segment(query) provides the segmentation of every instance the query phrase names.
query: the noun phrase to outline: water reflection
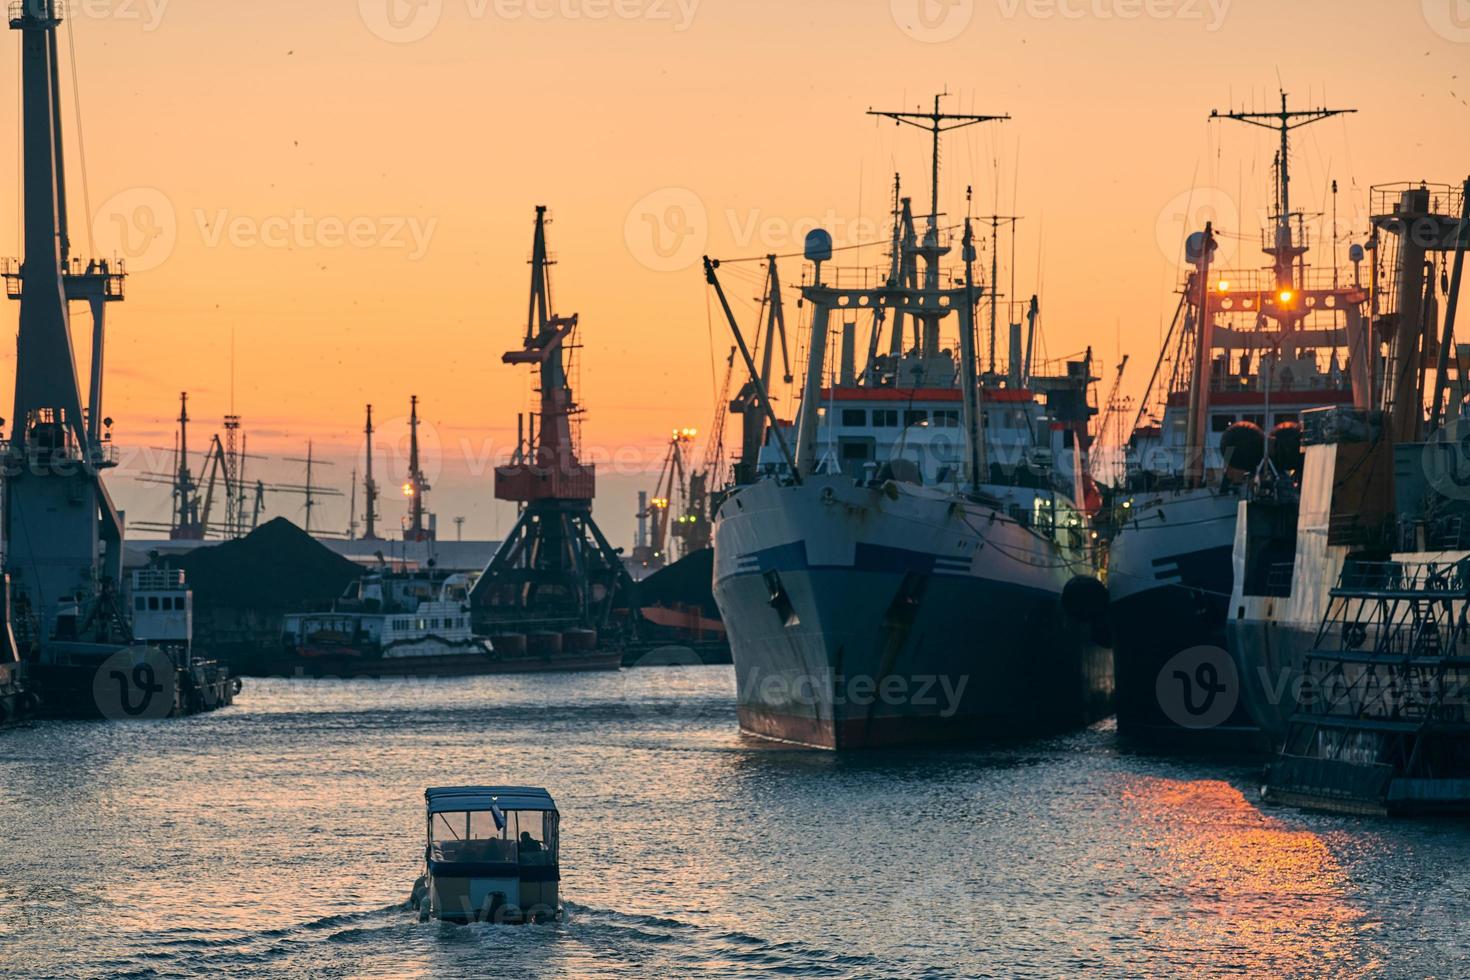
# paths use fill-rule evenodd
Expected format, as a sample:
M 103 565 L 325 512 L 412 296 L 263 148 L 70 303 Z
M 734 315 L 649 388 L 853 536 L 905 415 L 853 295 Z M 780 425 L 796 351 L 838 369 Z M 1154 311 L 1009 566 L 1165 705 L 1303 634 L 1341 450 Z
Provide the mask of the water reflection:
M 1353 900 L 1351 880 L 1322 835 L 1292 826 L 1253 805 L 1234 785 L 1218 780 L 1184 780 L 1139 776 L 1125 779 L 1122 797 L 1130 812 L 1132 875 L 1138 876 L 1139 895 L 1148 899 L 1139 920 L 1138 935 L 1168 959 L 1170 969 L 1191 977 L 1216 974 L 1220 955 L 1253 963 L 1251 973 L 1281 975 L 1302 973 L 1360 973 L 1377 965 L 1369 937 L 1373 921 Z

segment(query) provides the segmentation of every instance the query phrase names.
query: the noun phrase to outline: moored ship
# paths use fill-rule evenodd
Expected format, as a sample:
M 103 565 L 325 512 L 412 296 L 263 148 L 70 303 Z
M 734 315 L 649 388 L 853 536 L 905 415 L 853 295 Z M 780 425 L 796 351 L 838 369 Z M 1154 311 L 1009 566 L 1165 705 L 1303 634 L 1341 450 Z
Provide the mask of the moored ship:
M 1229 649 L 1241 675 L 1243 701 L 1253 718 L 1278 743 L 1285 737 L 1311 682 L 1304 681 L 1309 655 L 1321 651 L 1324 626 L 1340 583 L 1363 579 L 1351 573 L 1357 566 L 1420 568 L 1453 566 L 1470 554 L 1469 508 L 1470 463 L 1465 458 L 1468 350 L 1454 348 L 1454 320 L 1470 226 L 1463 187 L 1398 184 L 1372 189 L 1374 282 L 1382 282 L 1374 297 L 1373 319 L 1382 354 L 1373 408 L 1313 411 L 1305 416 L 1305 456 L 1300 480 L 1293 484 L 1258 478 L 1240 505 L 1233 553 L 1235 577 L 1228 619 Z M 1361 648 L 1366 637 L 1343 638 L 1344 657 Z M 1450 297 L 1441 313 L 1436 285 Z M 1446 275 L 1454 252 L 1454 277 Z M 1388 624 L 1403 632 L 1411 623 Z
M 729 634 L 736 669 L 740 726 L 751 734 L 830 750 L 961 740 L 1077 727 L 1107 712 L 1112 694 L 1111 658 L 1092 636 L 1104 611 L 1105 591 L 1091 575 L 1092 540 L 1079 499 L 1093 498 L 1085 467 L 1090 359 L 1077 361 L 1058 379 L 1033 375 L 1014 326 L 1008 371 L 980 374 L 974 339 L 980 290 L 973 274 L 975 246 L 971 220 L 963 223 L 963 268 L 945 270 L 942 261 L 954 244 L 939 224 L 937 185 L 922 241 L 907 199 L 896 201 L 892 261 L 885 271 L 824 270 L 833 250 L 825 232 L 810 235 L 806 255 L 815 268 L 800 293 L 812 312 L 808 361 L 795 432 L 779 421 L 729 308 L 713 261 L 705 269 L 739 341 L 767 422 L 766 448 L 753 481 L 733 488 L 718 510 L 714 527 L 715 595 Z M 997 118 L 942 114 L 937 98 L 934 113 L 880 113 L 929 128 L 936 143 L 947 128 Z M 841 317 L 840 355 L 828 377 L 829 323 Z M 860 368 L 856 354 L 859 318 L 869 322 L 868 358 Z M 941 343 L 944 324 L 954 324 L 952 344 Z
M 598 650 L 597 633 L 591 629 L 541 630 L 528 633 L 504 633 L 496 640 L 475 633 L 469 597 L 477 576 L 472 574 L 392 573 L 379 571 L 364 576 L 331 609 L 285 616 L 282 640 L 285 659 L 279 666 L 287 673 L 328 677 L 461 675 L 617 668 L 621 661 L 621 651 Z
M 1238 678 L 1226 650 L 1225 620 L 1233 581 L 1231 555 L 1242 488 L 1264 467 L 1285 484 L 1297 478 L 1301 413 L 1317 407 L 1368 405 L 1371 367 L 1367 353 L 1367 287 L 1356 272 L 1362 250 L 1353 249 L 1354 273 L 1310 267 L 1305 215 L 1290 208 L 1289 130 L 1337 114 L 1337 110 L 1288 110 L 1284 94 L 1280 113 L 1223 113 L 1218 116 L 1276 128 L 1282 144 L 1275 163 L 1274 206 L 1260 245 L 1271 264 L 1263 269 L 1227 269 L 1215 264 L 1215 228 L 1193 234 L 1185 249 L 1190 267 L 1164 348 L 1127 449 L 1127 476 L 1112 517 L 1117 530 L 1109 548 L 1108 575 L 1118 688 L 1118 726 L 1125 735 L 1167 739 L 1173 744 L 1245 747 L 1260 744 L 1260 735 L 1241 702 Z

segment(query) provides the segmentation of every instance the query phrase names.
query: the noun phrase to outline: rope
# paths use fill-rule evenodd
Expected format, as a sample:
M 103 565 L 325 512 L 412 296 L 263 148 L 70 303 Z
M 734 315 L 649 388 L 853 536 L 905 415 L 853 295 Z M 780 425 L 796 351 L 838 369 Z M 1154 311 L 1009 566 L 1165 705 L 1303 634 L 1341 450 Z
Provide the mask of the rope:
M 69 20 L 67 24 L 67 34 L 72 83 L 76 132 L 82 183 L 87 235 L 89 247 L 89 255 L 96 256 L 96 249 L 93 230 L 94 214 L 92 208 L 84 136 L 85 130 L 83 126 L 80 89 L 80 80 L 77 69 L 74 22 Z

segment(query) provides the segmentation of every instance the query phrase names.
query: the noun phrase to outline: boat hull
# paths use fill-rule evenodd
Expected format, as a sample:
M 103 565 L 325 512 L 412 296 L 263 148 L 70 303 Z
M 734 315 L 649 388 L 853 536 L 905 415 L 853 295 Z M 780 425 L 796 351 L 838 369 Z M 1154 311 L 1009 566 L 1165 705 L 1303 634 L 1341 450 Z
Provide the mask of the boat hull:
M 384 658 L 338 655 L 306 658 L 290 657 L 279 659 L 270 671 L 278 676 L 325 678 L 366 678 L 424 676 L 444 677 L 526 673 L 616 670 L 623 664 L 622 650 L 597 650 L 585 652 L 558 654 L 550 657 L 534 656 L 497 659 L 477 654 Z
M 1080 568 L 1045 556 L 1037 535 L 1008 520 L 989 523 L 977 506 L 931 491 L 866 488 L 838 479 L 785 488 L 770 480 L 745 489 L 727 502 L 716 525 L 716 597 L 731 640 L 741 729 L 750 734 L 814 747 L 840 750 L 961 741 L 1068 730 L 1109 713 L 1113 690 L 1111 654 L 1091 640 L 1091 626 L 1072 619 L 1062 607 L 1061 590 Z
M 1118 731 L 1127 737 L 1168 743 L 1175 748 L 1214 749 L 1255 748 L 1265 744 L 1261 732 L 1244 707 L 1239 682 L 1231 683 L 1226 621 L 1233 578 L 1232 553 L 1238 499 L 1204 490 L 1151 499 L 1134 498 L 1135 520 L 1118 532 L 1109 559 L 1110 619 L 1117 684 Z M 1208 696 L 1202 693 L 1196 675 L 1202 669 L 1226 688 Z
M 27 665 L 28 684 L 39 699 L 38 713 L 43 717 L 145 720 L 184 716 L 216 710 L 231 705 L 242 684 L 217 662 L 195 658 L 185 661 L 180 653 L 156 647 L 118 647 L 109 645 L 59 642 L 48 645 L 46 659 Z
M 1247 619 L 1230 620 L 1228 628 L 1230 649 L 1241 678 L 1243 703 L 1254 721 L 1275 745 L 1284 740 L 1292 716 L 1298 709 L 1307 657 L 1316 643 L 1317 628 L 1269 620 Z

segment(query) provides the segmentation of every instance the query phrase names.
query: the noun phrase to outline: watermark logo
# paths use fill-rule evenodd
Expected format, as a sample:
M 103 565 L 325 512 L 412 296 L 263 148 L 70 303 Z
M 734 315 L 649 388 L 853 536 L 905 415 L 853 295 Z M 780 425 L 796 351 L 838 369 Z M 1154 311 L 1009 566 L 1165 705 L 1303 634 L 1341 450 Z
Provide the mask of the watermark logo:
M 359 10 L 362 21 L 369 31 L 381 40 L 396 44 L 408 44 L 424 40 L 438 27 L 443 14 L 443 0 L 359 0 Z
M 976 5 L 974 0 L 890 0 L 890 9 L 895 24 L 911 38 L 926 43 L 942 43 L 953 40 L 961 35 L 973 21 Z
M 677 272 L 693 267 L 705 252 L 709 239 L 710 222 L 705 205 L 698 195 L 686 188 L 663 188 L 647 195 L 634 204 L 627 214 L 624 230 L 625 241 L 632 255 L 644 266 L 656 272 Z
M 1422 468 L 1431 488 L 1446 499 L 1470 500 L 1470 422 L 1457 420 L 1436 431 L 1424 445 L 1421 455 Z
M 634 715 L 644 719 L 687 723 L 701 716 L 709 707 L 709 697 L 698 668 L 704 667 L 703 662 L 696 652 L 685 646 L 669 645 L 644 653 L 631 667 L 622 672 L 625 704 Z
M 1156 680 L 1156 697 L 1165 716 L 1181 727 L 1189 729 L 1212 728 L 1224 723 L 1234 711 L 1240 699 L 1240 685 L 1236 666 L 1227 651 L 1215 646 L 1197 646 L 1179 652 L 1164 665 Z
M 407 216 L 357 216 L 317 215 L 297 207 L 291 214 L 260 216 L 237 214 L 228 209 L 195 209 L 193 216 L 202 242 L 211 249 L 225 244 L 238 249 L 257 248 L 302 250 L 377 249 L 403 251 L 410 262 L 426 257 L 438 224 L 438 219 Z
M 1003 18 L 1010 19 L 1022 15 L 1035 20 L 1056 20 L 1077 21 L 1085 19 L 1131 21 L 1143 19 L 1159 21 L 1169 20 L 1187 23 L 1201 23 L 1208 32 L 1217 32 L 1223 27 L 1232 0 L 996 0 Z
M 1212 222 L 1215 230 L 1217 247 L 1212 261 L 1217 265 L 1229 262 L 1235 250 L 1235 239 L 1218 234 L 1221 229 L 1233 230 L 1240 227 L 1239 207 L 1231 195 L 1218 187 L 1198 187 L 1180 193 L 1171 198 L 1160 211 L 1156 224 L 1156 240 L 1163 255 L 1182 269 L 1193 266 L 1186 257 L 1185 243 L 1189 235 L 1203 230 L 1207 222 Z
M 394 496 L 406 500 L 410 497 L 413 430 L 410 417 L 406 415 L 375 421 L 372 448 L 374 477 L 379 489 L 379 512 Z M 420 417 L 417 429 L 419 468 L 425 482 L 431 486 L 442 476 L 444 465 L 444 452 L 438 428 Z M 360 473 L 366 473 L 366 439 L 360 445 L 358 468 Z
M 177 214 L 172 201 L 159 189 L 148 187 L 128 188 L 112 196 L 97 209 L 92 220 L 93 237 L 100 254 L 117 256 L 125 261 L 129 272 L 143 272 L 159 267 L 170 258 L 177 244 L 179 232 Z
M 636 20 L 659 24 L 669 24 L 677 34 L 692 28 L 701 0 L 463 0 L 463 14 L 471 21 L 581 21 Z M 359 0 L 359 13 L 364 24 L 371 33 L 388 43 L 407 44 L 425 40 L 441 25 L 445 10 L 444 0 Z
M 154 647 L 134 647 L 121 650 L 105 660 L 94 675 L 93 686 L 94 701 L 101 715 L 108 720 L 155 720 L 168 717 L 174 710 L 175 680 L 175 662 L 164 652 Z
M 1446 40 L 1456 43 L 1470 43 L 1470 0 L 1422 0 L 1422 11 L 1425 21 L 1433 32 Z

